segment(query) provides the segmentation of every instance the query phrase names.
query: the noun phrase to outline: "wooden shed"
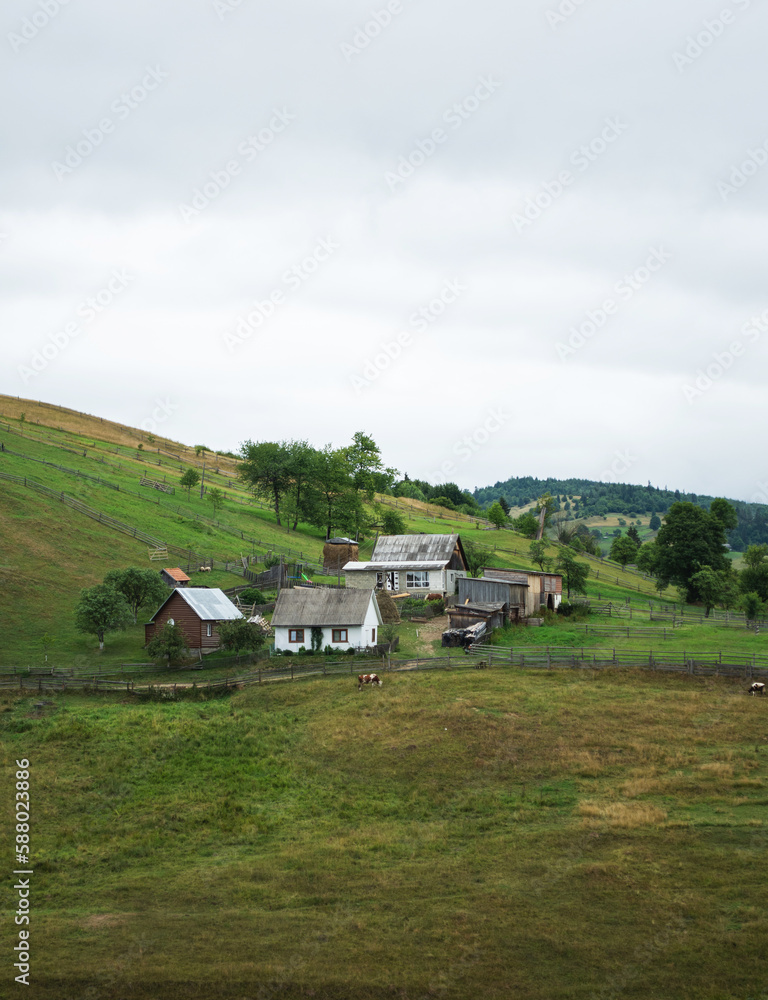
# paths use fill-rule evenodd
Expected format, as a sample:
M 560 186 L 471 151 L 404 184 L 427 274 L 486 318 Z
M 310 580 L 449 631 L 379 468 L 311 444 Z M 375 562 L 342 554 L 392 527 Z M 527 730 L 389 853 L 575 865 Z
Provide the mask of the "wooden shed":
M 457 606 L 494 603 L 500 602 L 506 605 L 509 620 L 515 621 L 524 616 L 526 607 L 528 586 L 526 574 L 522 571 L 513 579 L 494 580 L 486 578 L 463 578 L 459 580 L 459 586 Z
M 161 577 L 166 584 L 173 588 L 188 587 L 192 579 L 177 566 L 176 568 L 163 568 L 160 572 Z
M 185 588 L 174 590 L 158 609 L 149 622 L 145 624 L 145 645 L 153 638 L 157 630 L 161 630 L 169 620 L 182 628 L 190 651 L 195 652 L 208 653 L 220 647 L 220 640 L 217 628 L 218 621 L 232 620 L 244 617 L 242 613 L 219 588 Z
M 497 628 L 503 627 L 507 619 L 508 605 L 503 602 L 475 602 L 459 605 L 448 609 L 449 625 L 450 629 L 465 629 L 481 621 L 485 623 L 486 627 L 485 634 L 489 634 Z

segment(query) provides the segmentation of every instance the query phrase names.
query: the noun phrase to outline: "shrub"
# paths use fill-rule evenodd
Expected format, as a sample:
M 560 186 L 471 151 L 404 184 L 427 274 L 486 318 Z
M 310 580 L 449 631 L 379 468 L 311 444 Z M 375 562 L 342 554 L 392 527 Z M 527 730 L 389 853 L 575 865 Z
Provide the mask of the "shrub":
M 566 600 L 562 600 L 560 604 L 557 609 L 557 613 L 565 617 L 570 617 L 573 613 L 574 607 L 571 603 Z
M 298 654 L 301 655 L 307 654 L 308 651 L 304 645 L 300 646 L 298 650 Z
M 348 655 L 354 655 L 356 651 L 355 652 L 355 648 L 350 646 L 346 651 L 347 656 Z
M 324 650 L 324 654 L 327 655 L 334 655 L 337 651 L 329 644 L 325 646 Z
M 290 656 L 294 655 L 293 650 L 287 649 L 286 649 L 282 651 L 282 655 L 285 656 Z
M 281 560 L 279 555 L 272 553 L 267 556 L 264 560 L 264 566 L 268 569 L 273 567 L 279 564 Z
M 239 597 L 241 601 L 246 604 L 257 604 L 259 605 L 267 603 L 265 598 L 261 591 L 254 587 L 252 588 L 248 588 L 240 592 Z

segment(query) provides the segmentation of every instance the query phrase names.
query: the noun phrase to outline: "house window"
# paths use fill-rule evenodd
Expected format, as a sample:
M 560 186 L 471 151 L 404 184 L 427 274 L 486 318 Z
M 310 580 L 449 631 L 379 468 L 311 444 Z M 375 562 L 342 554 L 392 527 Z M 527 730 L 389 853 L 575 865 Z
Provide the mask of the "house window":
M 348 629 L 332 629 L 332 643 L 344 643 L 348 642 Z
M 421 572 L 408 572 L 406 575 L 406 588 L 423 589 L 429 589 L 429 571 L 423 571 Z
M 372 630 L 371 642 L 375 643 L 376 639 L 376 630 L 374 627 Z
M 304 629 L 289 629 L 289 643 L 304 643 Z
M 212 623 L 207 623 L 206 626 L 206 633 L 207 637 L 212 637 L 213 633 L 213 627 Z

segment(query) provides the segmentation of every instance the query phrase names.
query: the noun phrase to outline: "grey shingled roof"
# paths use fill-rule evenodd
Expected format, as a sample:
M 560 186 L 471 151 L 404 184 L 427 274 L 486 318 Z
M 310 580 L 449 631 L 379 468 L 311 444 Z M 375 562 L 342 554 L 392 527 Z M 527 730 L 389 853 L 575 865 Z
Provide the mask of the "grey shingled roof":
M 279 593 L 272 619 L 272 627 L 286 627 L 340 626 L 363 625 L 373 592 L 366 589 L 334 589 L 297 587 L 289 590 L 283 590 Z M 374 601 L 374 608 L 378 609 Z
M 445 567 L 445 561 L 441 560 L 430 561 L 416 560 L 407 560 L 409 561 L 365 562 L 350 561 L 343 568 L 344 572 L 353 571 L 385 571 L 428 570 L 439 570 Z
M 458 534 L 444 535 L 426 535 L 401 535 L 383 536 L 379 538 L 371 558 L 372 563 L 415 562 L 431 562 L 438 561 L 443 564 L 450 561 L 458 540 Z

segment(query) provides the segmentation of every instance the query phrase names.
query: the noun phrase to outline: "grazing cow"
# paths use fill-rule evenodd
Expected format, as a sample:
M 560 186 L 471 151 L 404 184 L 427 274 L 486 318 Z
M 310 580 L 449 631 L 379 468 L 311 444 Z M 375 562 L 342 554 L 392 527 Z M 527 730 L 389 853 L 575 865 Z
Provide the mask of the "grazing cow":
M 748 694 L 757 695 L 763 695 L 765 691 L 765 684 L 761 682 L 755 682 L 750 686 Z
M 364 685 L 368 684 L 381 686 L 382 682 L 377 674 L 364 674 L 358 676 L 358 690 L 362 691 Z

